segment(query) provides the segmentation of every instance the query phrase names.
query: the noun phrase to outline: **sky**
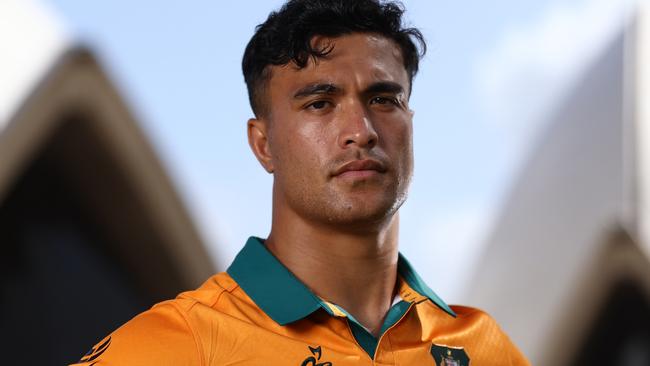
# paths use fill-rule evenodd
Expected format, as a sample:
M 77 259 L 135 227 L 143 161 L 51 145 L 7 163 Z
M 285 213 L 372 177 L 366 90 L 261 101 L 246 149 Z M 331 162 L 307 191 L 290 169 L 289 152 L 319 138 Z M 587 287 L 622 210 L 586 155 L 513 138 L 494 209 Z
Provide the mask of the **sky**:
M 624 11 L 629 2 L 622 0 L 508 0 L 478 1 L 404 0 L 407 22 L 421 29 L 429 44 L 414 84 L 410 105 L 415 112 L 414 125 L 415 174 L 407 202 L 400 211 L 400 249 L 431 287 L 448 302 L 462 301 L 463 291 L 509 190 L 553 107 L 580 74 L 620 28 Z M 47 13 L 49 25 L 29 28 L 47 39 L 55 31 L 68 44 L 84 44 L 95 52 L 146 132 L 185 202 L 219 269 L 225 269 L 250 234 L 265 237 L 270 227 L 272 177 L 265 173 L 248 149 L 245 123 L 251 116 L 240 66 L 242 53 L 255 28 L 281 1 L 241 1 L 233 2 L 198 0 L 175 1 L 77 0 L 0 0 L 4 2 L 39 4 L 40 13 Z

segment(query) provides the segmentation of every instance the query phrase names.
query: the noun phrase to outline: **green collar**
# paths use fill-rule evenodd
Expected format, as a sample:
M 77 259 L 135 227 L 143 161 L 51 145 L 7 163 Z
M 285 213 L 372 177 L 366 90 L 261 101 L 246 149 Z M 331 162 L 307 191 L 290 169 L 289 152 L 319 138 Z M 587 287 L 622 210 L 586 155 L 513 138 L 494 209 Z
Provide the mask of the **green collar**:
M 234 279 L 247 295 L 270 317 L 278 324 L 285 325 L 301 319 L 322 308 L 331 314 L 330 309 L 277 259 L 267 249 L 260 238 L 250 237 L 227 270 L 228 274 Z M 420 278 L 406 259 L 400 253 L 398 263 L 398 269 L 399 273 L 412 289 L 427 297 L 436 305 L 454 317 L 457 316 Z
M 405 257 L 400 252 L 398 260 L 398 273 L 409 286 L 418 293 L 427 297 L 430 301 L 453 317 L 456 317 L 455 312 L 436 294 L 426 284 L 417 273 Z

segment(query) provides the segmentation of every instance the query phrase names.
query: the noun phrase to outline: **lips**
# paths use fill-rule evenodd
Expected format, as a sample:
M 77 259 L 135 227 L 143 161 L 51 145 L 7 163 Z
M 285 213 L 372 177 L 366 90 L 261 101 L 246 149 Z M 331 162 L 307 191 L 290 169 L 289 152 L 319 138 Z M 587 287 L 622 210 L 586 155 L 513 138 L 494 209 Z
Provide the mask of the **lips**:
M 374 174 L 377 173 L 382 173 L 386 171 L 385 165 L 378 161 L 370 159 L 364 159 L 362 160 L 357 160 L 351 161 L 345 164 L 340 167 L 334 172 L 333 176 L 351 175 L 358 176 L 356 175 L 363 176 Z

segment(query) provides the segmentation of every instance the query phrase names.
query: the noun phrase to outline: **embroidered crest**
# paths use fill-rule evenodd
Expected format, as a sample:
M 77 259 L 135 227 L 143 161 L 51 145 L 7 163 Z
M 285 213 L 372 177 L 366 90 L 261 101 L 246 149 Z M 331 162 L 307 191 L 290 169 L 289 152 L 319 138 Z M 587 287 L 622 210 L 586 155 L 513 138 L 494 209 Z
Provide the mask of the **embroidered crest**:
M 436 366 L 470 366 L 470 360 L 464 349 L 460 347 L 452 347 L 444 346 L 433 344 L 430 351 L 436 363 Z

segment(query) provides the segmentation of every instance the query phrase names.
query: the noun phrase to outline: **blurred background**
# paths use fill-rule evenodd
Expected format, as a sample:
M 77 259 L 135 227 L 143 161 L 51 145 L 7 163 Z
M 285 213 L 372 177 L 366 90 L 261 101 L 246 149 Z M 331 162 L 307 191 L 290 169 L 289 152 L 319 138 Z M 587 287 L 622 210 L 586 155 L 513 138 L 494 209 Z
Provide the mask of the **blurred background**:
M 94 342 L 154 303 L 197 286 L 215 271 L 224 270 L 250 235 L 265 237 L 270 229 L 271 181 L 249 151 L 244 124 L 251 115 L 240 67 L 242 53 L 255 28 L 281 1 L 212 2 L 196 0 L 180 2 L 140 1 L 0 0 L 0 349 L 5 360 L 30 364 L 63 364 L 76 361 Z M 447 302 L 475 305 L 490 312 L 535 365 L 650 365 L 650 66 L 650 15 L 647 2 L 618 0 L 463 1 L 459 2 L 404 0 L 407 21 L 422 30 L 430 46 L 413 87 L 415 175 L 408 201 L 401 210 L 400 249 L 428 283 Z

